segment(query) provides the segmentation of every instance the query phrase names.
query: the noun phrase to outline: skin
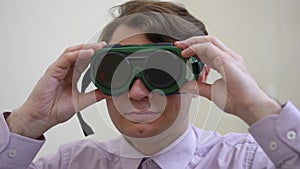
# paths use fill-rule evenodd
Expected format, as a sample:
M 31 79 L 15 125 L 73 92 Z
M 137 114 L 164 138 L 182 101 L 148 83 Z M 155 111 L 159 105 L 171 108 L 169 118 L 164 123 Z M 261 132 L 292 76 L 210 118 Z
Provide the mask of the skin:
M 129 120 L 122 116 L 112 101 L 111 97 L 104 95 L 101 91 L 96 90 L 83 94 L 78 91 L 76 85 L 81 74 L 87 66 L 90 59 L 94 52 L 102 48 L 106 43 L 98 43 L 96 44 L 83 44 L 67 48 L 59 58 L 52 64 L 48 68 L 35 87 L 28 98 L 22 106 L 14 111 L 6 120 L 11 132 L 35 139 L 40 137 L 45 132 L 52 127 L 68 120 L 78 111 L 83 109 L 92 104 L 103 99 L 107 100 L 110 115 L 116 126 L 124 135 L 129 136 L 128 139 L 137 149 L 146 154 L 152 154 L 158 151 L 167 145 L 175 139 L 183 132 L 187 125 L 183 125 L 178 132 L 170 132 L 170 136 L 160 137 L 169 139 L 159 142 L 157 148 L 153 150 L 145 149 L 146 143 L 130 138 L 134 137 L 143 138 L 159 135 L 165 131 L 176 122 L 176 118 L 180 113 L 179 109 L 184 110 L 189 106 L 191 95 L 177 95 L 167 96 L 165 108 L 161 115 L 155 120 L 149 123 L 137 123 Z M 183 50 L 181 54 L 185 57 L 195 55 L 206 64 L 207 68 L 196 83 L 188 82 L 179 90 L 183 93 L 189 93 L 205 97 L 212 101 L 226 112 L 237 116 L 250 125 L 267 116 L 273 114 L 278 114 L 282 109 L 280 105 L 261 90 L 253 78 L 248 71 L 243 61 L 242 57 L 227 47 L 215 37 L 211 36 L 203 36 L 199 37 L 192 37 L 184 41 L 176 42 L 175 45 Z M 138 79 L 134 83 L 129 92 L 122 95 L 116 100 L 121 103 L 129 100 L 132 105 L 127 111 L 138 111 L 143 112 L 148 109 L 152 98 L 163 100 L 160 96 L 150 93 L 145 87 L 142 82 Z M 111 43 L 122 40 L 121 44 L 139 44 L 148 43 L 147 39 L 140 35 L 133 38 L 127 38 L 117 29 Z M 223 77 L 211 84 L 205 82 L 209 67 L 216 70 Z M 142 33 L 134 29 L 126 27 L 120 28 L 130 35 L 130 31 L 136 33 Z M 156 101 L 152 105 L 160 105 Z M 80 60 L 82 64 L 75 64 Z M 177 104 L 182 102 L 186 104 Z
M 183 95 L 176 95 L 162 96 L 153 92 L 152 93 L 148 90 L 140 79 L 134 81 L 132 86 L 128 92 L 121 95 L 122 96 L 107 99 L 107 104 L 110 116 L 115 125 L 119 130 L 123 134 L 127 136 L 139 138 L 143 138 L 150 137 L 157 135 L 161 133 L 170 127 L 174 122 L 179 114 L 180 110 L 187 111 L 188 107 L 184 105 L 190 105 L 191 99 L 191 95 L 181 96 Z M 122 25 L 117 28 L 112 37 L 111 42 L 112 44 L 117 43 L 124 45 L 137 44 L 135 45 L 147 44 L 152 43 L 139 30 L 129 27 L 125 25 Z M 142 122 L 135 122 L 126 118 L 125 114 L 130 112 L 136 112 L 141 115 L 146 112 L 156 112 L 160 113 L 159 117 L 153 121 L 149 123 L 141 121 Z M 180 129 L 180 131 L 185 130 L 188 124 L 185 122 L 182 126 L 183 129 Z M 181 107 L 181 101 L 186 100 L 188 101 L 183 103 L 184 107 Z M 180 97 L 186 97 L 186 99 L 183 99 Z M 112 101 L 115 100 L 116 104 Z
M 100 100 L 106 97 L 102 92 L 95 90 L 85 94 L 79 92 L 76 85 L 79 79 L 81 74 L 87 66 L 89 61 L 94 53 L 94 51 L 101 49 L 107 43 L 98 43 L 94 44 L 81 44 L 67 48 L 57 60 L 49 66 L 45 73 L 38 82 L 29 96 L 22 106 L 14 111 L 6 120 L 10 131 L 34 139 L 38 138 L 50 128 L 69 119 L 78 111 L 83 109 L 99 100 Z M 79 66 L 75 64 L 79 59 L 84 63 Z
M 212 84 L 208 84 L 200 81 L 195 85 L 189 82 L 184 85 L 182 91 L 193 93 L 200 92 L 200 95 L 205 97 L 212 101 L 227 113 L 237 116 L 243 120 L 249 125 L 251 125 L 257 121 L 271 114 L 278 114 L 282 109 L 281 105 L 266 94 L 258 85 L 247 69 L 242 57 L 230 49 L 226 46 L 214 36 L 199 36 L 195 37 L 192 37 L 186 40 L 174 43 L 176 46 L 183 49 L 182 54 L 185 58 L 191 55 L 195 55 L 208 66 L 218 72 L 222 77 Z
M 109 114 L 116 128 L 124 135 L 130 143 L 144 154 L 151 155 L 157 152 L 165 147 L 176 139 L 187 129 L 189 122 L 188 110 L 190 106 L 192 95 L 190 94 L 176 94 L 167 96 L 163 96 L 148 90 L 140 79 L 136 79 L 129 91 L 117 97 L 111 97 L 106 99 Z M 112 44 L 130 45 L 134 44 L 136 45 L 153 43 L 147 39 L 142 32 L 137 29 L 124 25 L 120 25 L 115 31 L 110 42 Z M 156 136 L 157 137 L 150 142 L 135 138 L 148 138 Z M 204 81 L 206 78 L 206 70 L 205 68 L 200 78 Z M 143 115 L 146 113 L 150 114 L 150 121 L 149 119 Z M 133 114 L 136 119 L 133 119 L 129 116 Z M 152 144 L 157 146 L 148 146 Z M 166 131 L 167 133 L 161 134 Z

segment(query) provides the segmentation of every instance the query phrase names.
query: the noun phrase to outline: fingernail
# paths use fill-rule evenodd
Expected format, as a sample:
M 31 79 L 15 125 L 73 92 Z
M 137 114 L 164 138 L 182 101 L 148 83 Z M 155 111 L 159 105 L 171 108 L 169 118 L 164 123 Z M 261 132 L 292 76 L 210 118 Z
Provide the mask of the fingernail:
M 101 44 L 103 46 L 107 45 L 108 44 L 104 41 L 102 41 Z
M 93 49 L 89 49 L 85 51 L 92 54 L 94 53 L 94 50 Z

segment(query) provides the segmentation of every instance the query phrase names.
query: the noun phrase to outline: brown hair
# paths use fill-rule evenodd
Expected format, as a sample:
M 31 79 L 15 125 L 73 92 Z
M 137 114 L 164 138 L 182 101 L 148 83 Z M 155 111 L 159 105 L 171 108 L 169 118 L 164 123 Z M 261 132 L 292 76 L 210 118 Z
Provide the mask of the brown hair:
M 99 40 L 109 42 L 113 33 L 118 26 L 122 24 L 132 27 L 140 29 L 144 32 L 147 38 L 151 41 L 155 43 L 160 42 L 165 42 L 179 40 L 183 40 L 188 38 L 192 36 L 202 36 L 208 34 L 204 24 L 199 20 L 190 14 L 187 10 L 183 5 L 170 2 L 164 2 L 156 0 L 132 0 L 120 5 L 111 8 L 111 14 L 115 19 L 106 26 L 103 31 Z

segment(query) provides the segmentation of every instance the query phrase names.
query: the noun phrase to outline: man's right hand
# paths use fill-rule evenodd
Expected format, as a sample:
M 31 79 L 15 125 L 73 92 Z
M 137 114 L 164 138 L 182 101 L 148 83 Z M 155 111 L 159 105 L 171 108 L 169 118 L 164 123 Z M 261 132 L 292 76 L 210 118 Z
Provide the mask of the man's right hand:
M 50 128 L 58 124 L 68 120 L 77 112 L 98 101 L 104 99 L 105 95 L 99 90 L 94 90 L 87 93 L 80 93 L 77 88 L 77 83 L 81 74 L 87 67 L 91 58 L 95 51 L 100 49 L 107 44 L 104 42 L 101 43 L 89 44 L 83 44 L 67 48 L 59 58 L 54 63 L 50 65 L 45 73 L 34 88 L 27 100 L 20 108 L 16 110 L 6 119 L 10 130 L 10 132 L 16 133 L 27 137 L 35 139 L 39 137 Z

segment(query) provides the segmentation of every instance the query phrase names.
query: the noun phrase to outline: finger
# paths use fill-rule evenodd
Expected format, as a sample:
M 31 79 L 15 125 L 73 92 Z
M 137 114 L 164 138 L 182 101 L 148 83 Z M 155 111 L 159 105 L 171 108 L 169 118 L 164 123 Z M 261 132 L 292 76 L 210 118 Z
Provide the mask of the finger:
M 217 38 L 214 36 L 195 36 L 190 38 L 189 38 L 183 41 L 177 41 L 178 45 L 183 46 L 190 46 L 194 44 L 205 43 L 209 42 L 210 43 L 211 43 L 215 46 L 219 48 L 221 50 L 225 52 L 231 51 L 231 49 L 229 48 Z
M 85 57 L 80 54 L 78 58 L 78 62 L 77 60 L 75 67 L 77 71 L 81 74 L 86 68 L 89 64 L 92 57 L 85 58 Z M 87 49 L 93 49 L 96 53 L 96 51 L 101 49 L 102 48 L 106 45 L 106 42 L 100 42 L 102 43 L 98 43 L 94 45 L 92 44 L 87 44 L 89 45 L 83 48 Z
M 220 51 L 221 51 L 228 54 L 229 55 L 233 58 L 239 61 L 243 61 L 243 58 L 239 55 L 234 52 L 234 51 L 229 48 L 217 38 L 214 36 L 194 36 L 196 37 L 192 37 L 183 41 L 178 41 L 174 44 L 178 47 L 182 49 L 186 49 L 187 47 L 195 44 L 206 43 L 210 43 L 214 45 L 216 47 L 220 49 Z
M 78 60 L 76 63 L 79 63 L 76 66 L 76 67 L 79 71 L 81 73 L 84 71 L 90 61 L 91 57 L 85 58 L 83 54 L 83 56 L 79 55 Z M 105 46 L 106 46 L 106 42 L 103 41 L 103 42 L 91 44 L 87 44 L 82 48 L 85 50 L 92 49 L 96 52 L 98 50 L 99 50 Z
M 79 96 L 77 102 L 76 100 L 77 105 L 76 106 L 76 110 L 77 112 L 80 111 L 89 106 L 104 99 L 105 99 L 106 95 L 104 93 L 97 89 L 93 90 L 87 93 L 81 93 Z
M 205 56 L 209 58 L 212 58 L 219 54 L 221 51 L 216 47 L 212 44 L 208 42 L 204 43 L 200 43 L 191 45 L 187 48 L 183 50 L 182 51 L 182 56 L 184 57 L 188 57 L 194 55 Z
M 211 100 L 211 84 L 204 83 L 200 82 L 197 83 L 196 81 L 191 81 L 187 82 L 183 85 L 179 91 L 179 93 L 189 93 L 202 96 L 210 100 Z
M 89 62 L 90 56 L 92 56 L 96 50 L 98 50 L 107 44 L 104 42 L 100 42 L 102 43 L 83 44 L 82 44 L 67 48 L 65 51 L 58 60 L 58 63 L 64 63 L 62 62 L 66 63 L 62 65 L 64 67 L 62 68 L 67 68 L 74 63 L 76 63 L 76 60 L 88 60 L 85 62 Z M 83 70 L 78 68 L 77 66 L 78 71 L 79 69 L 81 73 L 82 71 L 86 68 L 83 68 Z M 93 50 L 94 52 L 91 51 Z M 63 60 L 66 59 L 68 60 Z M 63 62 L 66 61 L 68 62 Z M 91 53 L 93 54 L 90 54 Z
M 90 63 L 90 62 L 92 58 L 92 57 L 85 58 L 83 55 L 82 57 L 80 53 L 78 59 L 75 64 L 74 69 L 75 70 L 73 74 L 73 83 L 74 81 L 77 85 L 78 80 L 80 79 L 81 75 L 86 69 Z M 87 46 L 87 48 L 91 48 L 95 51 L 100 49 L 104 47 L 107 44 L 104 42 L 102 42 L 100 46 Z
M 62 80 L 71 72 L 73 72 L 74 65 L 80 53 L 86 57 L 90 57 L 94 54 L 94 50 L 92 49 L 87 49 L 89 50 L 84 50 L 80 51 L 70 52 L 65 54 L 48 67 L 47 71 L 46 72 L 47 75 L 54 78 L 58 80 Z
M 185 49 L 189 46 L 188 45 L 181 41 L 176 41 L 174 44 L 175 46 L 181 49 Z
M 95 52 L 100 49 L 107 45 L 106 42 L 103 41 L 99 43 L 86 44 L 82 49 L 84 50 L 93 49 Z M 80 59 L 81 59 L 80 55 L 79 58 Z
M 83 50 L 79 50 L 71 52 L 66 53 L 61 56 L 56 62 L 55 66 L 59 67 L 63 69 L 68 69 L 70 66 L 75 64 L 78 59 L 79 55 L 83 60 L 83 58 L 87 58 L 91 57 L 94 53 L 94 50 L 92 49 L 81 49 Z
M 85 44 L 81 44 L 73 46 L 72 46 L 65 49 L 63 53 L 63 54 L 66 53 L 77 51 L 83 49 L 83 48 Z
M 105 41 L 100 43 L 89 44 L 83 45 L 76 45 L 78 46 L 68 48 L 68 49 L 66 50 L 70 52 L 63 53 L 63 55 L 57 60 L 56 65 L 63 69 L 67 69 L 72 65 L 76 63 L 76 62 L 79 58 L 83 60 L 86 59 L 90 59 L 90 58 L 95 52 L 95 50 L 99 49 L 106 45 Z M 85 69 L 81 70 L 80 69 L 80 74 L 83 70 Z M 77 50 L 74 49 L 79 49 Z M 75 50 L 73 51 L 70 50 Z
M 98 46 L 105 46 L 106 44 L 106 42 L 101 42 L 99 43 L 95 43 L 85 44 L 81 44 L 69 47 L 66 49 L 65 50 L 63 53 L 63 54 L 66 53 L 72 52 L 85 49 L 92 49 L 96 50 L 100 47 Z
M 88 43 L 84 45 L 83 49 L 90 49 L 91 48 L 96 50 L 100 48 L 98 47 L 102 47 L 108 44 L 104 41 L 101 42 L 93 43 Z
M 218 72 L 223 75 L 224 73 L 224 59 L 227 57 L 224 52 L 210 43 L 203 43 L 199 44 L 195 44 L 190 46 L 182 51 L 182 56 L 187 58 L 191 56 L 193 56 L 200 60 L 210 67 L 214 69 Z

